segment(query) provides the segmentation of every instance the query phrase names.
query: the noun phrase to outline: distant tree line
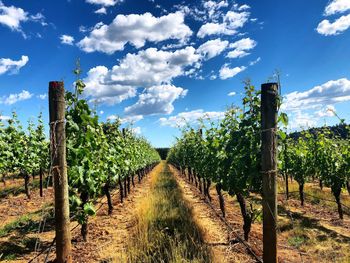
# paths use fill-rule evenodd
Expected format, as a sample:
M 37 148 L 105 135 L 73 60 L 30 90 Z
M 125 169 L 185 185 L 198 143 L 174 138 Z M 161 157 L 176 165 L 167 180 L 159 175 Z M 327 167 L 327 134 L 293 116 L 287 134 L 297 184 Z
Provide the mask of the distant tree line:
M 339 124 L 332 126 L 326 126 L 314 128 L 311 128 L 307 130 L 310 134 L 316 136 L 317 134 L 324 133 L 328 133 L 330 137 L 330 138 L 339 137 L 343 139 L 349 138 L 350 136 L 350 126 L 349 124 L 341 123 L 343 124 Z M 289 134 L 289 137 L 297 140 L 298 139 L 304 135 L 305 131 L 301 131 L 303 132 L 294 132 Z
M 168 151 L 169 153 L 169 148 L 156 148 L 156 149 L 158 152 L 162 160 L 166 160 L 167 159 Z

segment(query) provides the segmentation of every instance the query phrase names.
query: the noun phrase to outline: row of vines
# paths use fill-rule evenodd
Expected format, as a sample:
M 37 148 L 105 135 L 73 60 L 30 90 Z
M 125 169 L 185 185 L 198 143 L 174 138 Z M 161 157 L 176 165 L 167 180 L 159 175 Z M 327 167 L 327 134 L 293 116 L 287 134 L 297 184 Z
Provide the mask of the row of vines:
M 127 128 L 122 129 L 120 120 L 101 122 L 96 112 L 90 108 L 89 103 L 82 95 L 85 85 L 79 78 L 80 70 L 76 68 L 74 72 L 77 76 L 73 93 L 67 90 L 65 95 L 66 105 L 65 124 L 69 195 L 69 200 L 71 217 L 78 221 L 82 225 L 81 232 L 84 240 L 87 240 L 88 228 L 88 218 L 96 213 L 94 205 L 99 197 L 106 196 L 108 201 L 108 213 L 111 214 L 113 210 L 111 195 L 113 189 L 119 188 L 121 202 L 129 194 L 131 186 L 135 186 L 135 179 L 139 181 L 160 161 L 159 154 L 146 139 L 135 134 L 132 130 Z M 24 179 L 26 194 L 30 199 L 30 175 L 34 179 L 37 174 L 46 175 L 44 180 L 48 185 L 52 185 L 51 171 L 56 168 L 50 164 L 50 144 L 41 113 L 36 125 L 30 120 L 27 130 L 24 129 L 14 112 L 12 118 L 5 123 L 0 121 L 0 177 L 5 185 L 8 177 L 20 177 Z M 53 140 L 60 140 L 60 138 L 49 138 Z M 56 144 L 60 142 L 50 142 Z
M 248 204 L 247 198 L 251 195 L 262 195 L 261 150 L 261 102 L 260 93 L 248 80 L 245 84 L 245 94 L 242 101 L 242 107 L 231 107 L 225 112 L 225 116 L 219 121 L 213 121 L 208 118 L 201 119 L 196 127 L 187 126 L 182 130 L 182 134 L 168 154 L 168 161 L 193 183 L 211 200 L 209 188 L 213 182 L 219 197 L 220 207 L 225 218 L 225 202 L 222 190 L 236 197 L 239 204 L 244 223 L 243 227 L 245 240 L 248 240 L 252 223 L 261 212 L 252 205 Z M 291 138 L 287 133 L 288 118 L 286 114 L 280 113 L 278 117 L 279 128 L 276 132 L 278 137 L 278 165 L 279 177 L 286 179 L 286 192 L 288 192 L 288 177 L 296 180 L 299 184 L 301 205 L 304 205 L 304 186 L 306 182 L 318 180 L 322 186 L 330 187 L 338 206 L 339 217 L 343 219 L 343 213 L 341 201 L 341 194 L 347 185 L 350 194 L 349 184 L 350 176 L 350 143 L 348 138 L 343 138 L 331 132 L 325 127 L 322 132 L 312 134 L 307 131 L 302 132 L 298 139 Z M 282 103 L 281 97 L 278 101 Z

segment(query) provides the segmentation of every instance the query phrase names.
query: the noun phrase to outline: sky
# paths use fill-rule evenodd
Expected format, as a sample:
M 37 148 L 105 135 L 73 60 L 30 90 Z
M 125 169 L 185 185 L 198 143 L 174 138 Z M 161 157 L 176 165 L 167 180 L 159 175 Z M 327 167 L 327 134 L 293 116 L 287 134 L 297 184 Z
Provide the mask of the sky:
M 221 119 L 226 108 L 233 104 L 240 105 L 244 88 L 243 81 L 249 78 L 258 89 L 262 83 L 270 81 L 276 71 L 280 72 L 283 100 L 282 110 L 289 114 L 289 131 L 327 124 L 332 125 L 338 123 L 333 111 L 349 123 L 350 117 L 350 0 L 263 0 L 209 0 L 173 1 L 159 0 L 63 0 L 57 1 L 37 0 L 33 1 L 0 0 L 0 120 L 5 122 L 15 110 L 23 124 L 37 116 L 42 111 L 48 124 L 48 83 L 55 80 L 64 81 L 67 90 L 72 90 L 75 77 L 72 72 L 79 58 L 82 70 L 81 77 L 86 84 L 84 96 L 96 110 L 102 121 L 120 118 L 124 126 L 132 125 L 135 132 L 144 136 L 156 147 L 166 147 L 171 145 L 179 134 L 179 129 L 185 122 L 195 125 L 198 118 L 208 116 L 213 119 Z

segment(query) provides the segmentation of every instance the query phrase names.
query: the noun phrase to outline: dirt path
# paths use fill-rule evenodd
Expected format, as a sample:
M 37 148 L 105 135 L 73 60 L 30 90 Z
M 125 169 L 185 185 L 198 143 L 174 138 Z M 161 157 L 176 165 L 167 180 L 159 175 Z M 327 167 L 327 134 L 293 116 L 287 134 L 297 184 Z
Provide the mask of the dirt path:
M 123 203 L 120 203 L 119 192 L 114 192 L 113 199 L 114 210 L 112 215 L 108 215 L 107 212 L 108 208 L 105 199 L 101 200 L 104 204 L 98 213 L 96 217 L 92 219 L 89 225 L 89 239 L 87 243 L 82 242 L 79 230 L 79 227 L 73 234 L 73 240 L 75 241 L 73 244 L 73 262 L 85 263 L 92 262 L 121 262 L 125 257 L 125 251 L 130 232 L 135 223 L 134 213 L 137 205 L 142 199 L 147 197 L 150 189 L 150 182 L 151 178 L 160 172 L 162 166 L 158 165 L 144 178 L 140 184 L 136 183 L 136 187 L 131 189 L 130 195 L 125 199 Z
M 135 207 L 142 199 L 146 197 L 150 189 L 150 179 L 162 170 L 159 164 L 147 176 L 142 179 L 141 183 L 137 183 L 137 176 L 135 179 L 135 188 L 131 187 L 131 193 L 125 198 L 123 203 L 120 203 L 120 198 L 119 191 L 112 192 L 112 197 L 114 208 L 113 214 L 109 216 L 107 212 L 108 208 L 106 198 L 102 198 L 96 206 L 97 208 L 101 207 L 95 217 L 90 218 L 89 223 L 89 228 L 88 241 L 83 243 L 80 233 L 80 226 L 75 229 L 72 233 L 72 250 L 73 262 L 78 263 L 103 262 L 120 262 L 124 255 L 130 231 L 135 222 L 134 213 Z M 44 248 L 48 246 L 54 237 L 54 231 L 52 227 L 51 230 L 39 235 Z M 27 262 L 35 256 L 35 254 L 32 249 L 31 251 L 23 251 L 23 255 L 13 260 L 7 262 L 16 262 L 21 263 Z M 55 250 L 54 245 L 49 256 L 49 260 L 53 261 L 55 257 Z M 42 254 L 36 262 L 44 262 L 46 254 Z M 31 233 L 26 236 L 35 240 L 37 234 Z M 71 225 L 72 228 L 76 226 L 78 222 L 72 222 Z
M 247 262 L 256 262 L 253 258 L 247 254 L 243 245 L 237 243 L 233 244 L 228 241 L 235 239 L 230 233 L 224 223 L 220 221 L 215 213 L 204 201 L 202 197 L 201 197 L 193 191 L 193 186 L 186 182 L 172 166 L 170 168 L 183 192 L 183 197 L 184 199 L 192 209 L 196 223 L 204 230 L 204 239 L 207 244 L 211 246 L 214 256 L 214 262 L 220 263 Z
M 40 198 L 39 189 L 33 189 L 31 192 L 31 199 L 28 199 L 26 195 L 22 193 L 16 196 L 9 196 L 5 198 L 0 199 L 0 228 L 9 223 L 15 220 L 19 217 L 31 213 L 40 212 L 43 206 L 49 206 L 53 201 L 53 188 L 44 189 L 44 196 Z

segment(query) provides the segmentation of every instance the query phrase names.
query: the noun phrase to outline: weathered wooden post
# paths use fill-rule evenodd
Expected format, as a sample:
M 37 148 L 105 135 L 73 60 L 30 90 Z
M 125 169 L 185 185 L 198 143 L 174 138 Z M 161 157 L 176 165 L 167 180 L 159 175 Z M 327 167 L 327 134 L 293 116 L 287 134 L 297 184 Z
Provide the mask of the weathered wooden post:
M 50 145 L 51 163 L 52 167 L 51 170 L 54 180 L 55 208 L 55 219 L 56 241 L 56 263 L 72 263 L 71 252 L 71 238 L 70 229 L 69 206 L 68 185 L 66 156 L 66 146 L 65 123 L 65 96 L 64 83 L 62 82 L 53 81 L 49 83 L 49 102 L 50 124 Z
M 43 171 L 42 167 L 40 167 L 39 174 L 40 191 L 40 197 L 43 197 Z
M 261 85 L 261 127 L 262 131 L 261 136 L 262 142 L 261 147 L 262 159 L 263 193 L 263 261 L 266 263 L 274 263 L 278 261 L 277 256 L 277 189 L 276 179 L 277 175 L 277 133 L 278 99 L 278 83 L 267 83 Z

